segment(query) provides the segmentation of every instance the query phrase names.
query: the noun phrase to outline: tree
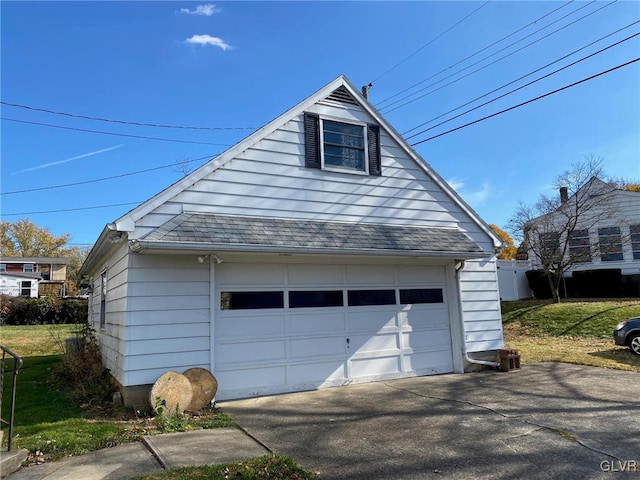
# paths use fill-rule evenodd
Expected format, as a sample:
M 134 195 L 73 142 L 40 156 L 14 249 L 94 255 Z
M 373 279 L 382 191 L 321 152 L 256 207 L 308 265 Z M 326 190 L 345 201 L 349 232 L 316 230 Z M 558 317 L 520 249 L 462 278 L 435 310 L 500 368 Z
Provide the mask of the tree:
M 26 219 L 22 219 L 15 222 L 0 222 L 0 253 L 5 256 L 28 257 L 52 257 L 61 256 L 70 237 L 70 234 L 55 236 L 47 229 L 39 227 Z
M 81 290 L 82 278 L 79 277 L 79 271 L 87 256 L 90 250 L 90 247 L 82 248 L 77 246 L 72 246 L 65 250 L 63 256 L 70 259 L 69 267 L 67 271 L 68 289 L 68 295 L 78 295 Z
M 565 273 L 578 263 L 589 261 L 597 247 L 601 255 L 608 245 L 601 243 L 593 246 L 589 239 L 589 230 L 603 220 L 617 216 L 617 209 L 610 194 L 616 188 L 613 184 L 599 180 L 602 176 L 602 160 L 592 155 L 575 164 L 555 178 L 554 185 L 560 196 L 550 196 L 542 195 L 534 205 L 527 205 L 521 202 L 509 223 L 509 229 L 514 235 L 522 239 L 523 245 L 535 262 L 545 273 L 555 302 L 560 302 L 559 289 Z
M 494 233 L 500 238 L 504 245 L 501 249 L 499 254 L 497 258 L 503 260 L 511 260 L 515 259 L 517 253 L 517 249 L 514 245 L 513 241 L 509 234 L 501 229 L 495 224 L 489 224 L 489 226 Z
M 639 182 L 626 179 L 622 178 L 612 178 L 607 181 L 615 188 L 622 190 L 636 192 L 640 192 L 640 184 Z

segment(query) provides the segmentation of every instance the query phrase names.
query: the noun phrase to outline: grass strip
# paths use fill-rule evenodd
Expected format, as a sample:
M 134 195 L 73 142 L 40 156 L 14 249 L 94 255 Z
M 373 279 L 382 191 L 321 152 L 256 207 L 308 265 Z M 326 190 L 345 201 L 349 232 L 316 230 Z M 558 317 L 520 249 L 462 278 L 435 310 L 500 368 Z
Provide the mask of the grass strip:
M 190 480 L 194 479 L 205 480 L 266 480 L 270 479 L 291 480 L 305 480 L 315 478 L 313 474 L 299 467 L 293 459 L 285 456 L 277 455 L 265 456 L 246 461 L 209 466 L 189 467 L 184 467 L 173 469 L 163 472 L 136 477 L 130 480 Z

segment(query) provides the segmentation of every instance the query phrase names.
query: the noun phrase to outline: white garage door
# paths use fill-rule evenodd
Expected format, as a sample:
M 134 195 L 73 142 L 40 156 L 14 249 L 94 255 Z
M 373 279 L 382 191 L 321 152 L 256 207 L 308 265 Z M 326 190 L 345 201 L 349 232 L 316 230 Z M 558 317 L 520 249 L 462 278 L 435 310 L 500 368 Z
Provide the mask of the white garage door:
M 251 265 L 224 263 L 216 267 L 216 288 L 214 330 L 214 372 L 219 382 L 218 400 L 304 390 L 365 381 L 452 372 L 453 366 L 444 267 L 379 266 L 367 265 Z

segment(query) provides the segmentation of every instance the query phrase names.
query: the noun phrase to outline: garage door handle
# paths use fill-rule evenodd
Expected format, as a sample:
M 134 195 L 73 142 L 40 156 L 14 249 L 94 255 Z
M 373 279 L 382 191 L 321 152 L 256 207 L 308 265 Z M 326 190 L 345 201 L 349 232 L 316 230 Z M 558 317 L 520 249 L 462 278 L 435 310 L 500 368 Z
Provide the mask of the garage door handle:
M 348 338 L 346 338 L 346 342 L 348 346 L 350 343 L 350 339 Z

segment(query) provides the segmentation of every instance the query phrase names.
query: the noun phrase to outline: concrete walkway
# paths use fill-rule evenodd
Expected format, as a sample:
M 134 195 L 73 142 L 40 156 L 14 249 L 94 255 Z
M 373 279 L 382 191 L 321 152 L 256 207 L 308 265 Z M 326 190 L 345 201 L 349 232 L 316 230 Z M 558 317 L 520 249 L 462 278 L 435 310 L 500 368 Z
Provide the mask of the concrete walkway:
M 215 429 L 144 437 L 144 441 L 101 450 L 82 456 L 24 468 L 9 476 L 9 480 L 122 480 L 175 467 L 215 464 L 238 461 L 271 453 L 257 442 L 236 427 Z

